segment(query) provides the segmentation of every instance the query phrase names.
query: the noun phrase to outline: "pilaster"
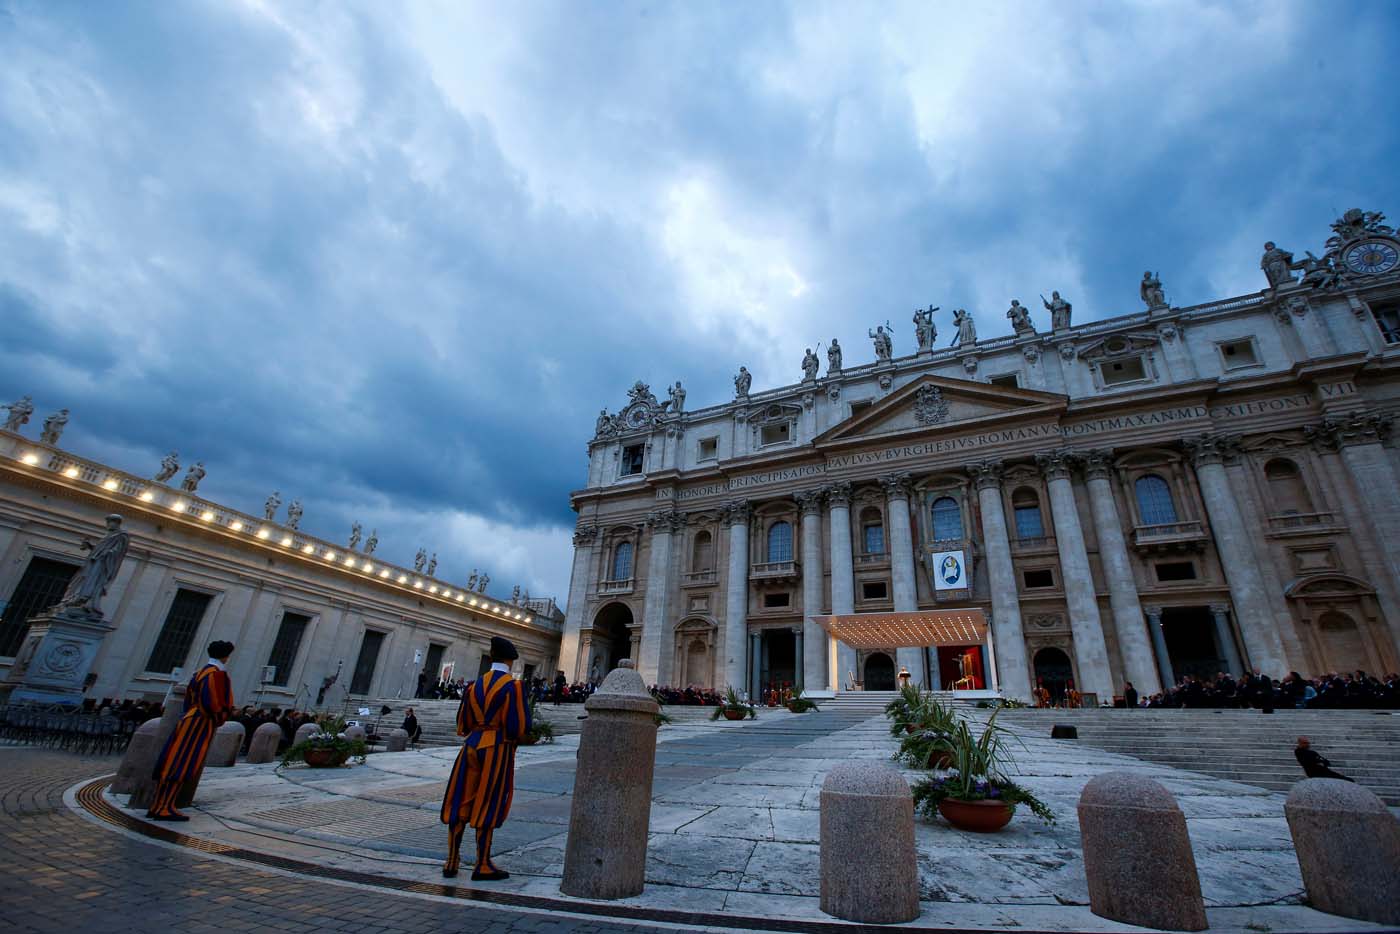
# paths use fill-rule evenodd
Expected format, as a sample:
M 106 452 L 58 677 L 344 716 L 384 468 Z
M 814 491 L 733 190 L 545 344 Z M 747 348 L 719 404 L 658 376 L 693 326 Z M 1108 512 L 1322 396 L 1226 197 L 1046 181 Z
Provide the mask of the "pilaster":
M 1020 607 L 1000 486 L 1002 471 L 1001 462 L 987 461 L 968 467 L 979 502 L 992 602 L 992 633 L 995 641 L 1000 685 L 1006 695 L 1026 701 L 1030 700 L 1030 679 Z

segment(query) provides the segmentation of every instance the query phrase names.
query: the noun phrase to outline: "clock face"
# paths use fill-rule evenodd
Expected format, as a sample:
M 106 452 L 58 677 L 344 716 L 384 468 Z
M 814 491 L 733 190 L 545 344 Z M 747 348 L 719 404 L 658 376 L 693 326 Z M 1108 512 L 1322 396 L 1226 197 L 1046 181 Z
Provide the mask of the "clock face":
M 1345 250 L 1344 260 L 1348 268 L 1359 274 L 1374 275 L 1393 271 L 1400 262 L 1400 253 L 1395 244 L 1385 240 L 1374 239 L 1361 241 Z

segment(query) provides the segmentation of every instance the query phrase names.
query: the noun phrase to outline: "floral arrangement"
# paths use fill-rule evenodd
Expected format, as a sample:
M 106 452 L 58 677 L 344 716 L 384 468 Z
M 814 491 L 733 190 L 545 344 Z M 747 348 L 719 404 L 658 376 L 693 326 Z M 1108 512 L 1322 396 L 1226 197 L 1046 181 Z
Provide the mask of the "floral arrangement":
M 1053 825 L 1056 819 L 1052 810 L 1032 793 L 1007 779 L 974 778 L 968 781 L 959 773 L 954 772 L 944 776 L 930 775 L 916 782 L 911 789 L 916 810 L 930 819 L 937 815 L 938 802 L 949 798 L 962 801 L 999 800 L 1013 808 L 1024 803 L 1033 814 L 1048 824 Z
M 725 693 L 723 703 L 715 709 L 710 718 L 712 720 L 717 720 L 724 716 L 725 710 L 742 712 L 749 719 L 757 719 L 756 707 L 745 702 L 733 686 L 727 686 Z
M 277 768 L 281 769 L 291 764 L 306 762 L 308 753 L 326 752 L 343 755 L 345 759 L 354 756 L 358 765 L 364 762 L 368 751 L 366 743 L 360 739 L 350 739 L 345 736 L 346 722 L 343 717 L 327 714 L 316 717 L 316 722 L 320 731 L 304 740 L 294 744 L 285 751 Z
M 530 702 L 530 717 L 531 727 L 526 736 L 536 743 L 553 743 L 555 736 L 555 730 L 553 725 L 550 721 L 539 715 L 536 701 L 532 698 Z
M 800 713 L 819 709 L 816 703 L 812 700 L 803 696 L 801 688 L 795 688 L 787 699 L 786 704 L 789 710 L 794 713 Z

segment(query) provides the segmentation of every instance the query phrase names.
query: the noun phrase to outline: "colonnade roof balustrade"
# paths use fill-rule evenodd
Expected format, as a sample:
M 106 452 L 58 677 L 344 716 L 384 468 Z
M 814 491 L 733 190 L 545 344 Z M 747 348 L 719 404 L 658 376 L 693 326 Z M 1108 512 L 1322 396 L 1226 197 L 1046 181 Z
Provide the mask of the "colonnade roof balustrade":
M 822 615 L 810 617 L 831 636 L 853 649 L 874 650 L 892 647 L 913 647 L 943 645 L 971 645 L 985 643 L 988 623 L 983 610 L 975 608 L 906 612 Z

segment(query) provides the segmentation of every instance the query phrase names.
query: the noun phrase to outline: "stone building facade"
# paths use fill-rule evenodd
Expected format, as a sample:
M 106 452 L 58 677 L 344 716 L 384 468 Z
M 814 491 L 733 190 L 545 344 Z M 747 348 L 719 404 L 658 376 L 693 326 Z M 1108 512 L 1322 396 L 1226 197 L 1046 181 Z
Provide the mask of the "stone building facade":
M 82 541 L 100 537 L 106 514 L 119 513 L 133 539 L 125 560 L 101 605 L 113 625 L 97 656 L 89 697 L 163 698 L 177 671 L 203 663 L 206 644 L 222 638 L 238 646 L 229 667 L 237 702 L 302 707 L 334 706 L 364 698 L 413 698 L 420 673 L 434 680 L 445 672 L 472 680 L 482 668 L 492 635 L 505 635 L 519 647 L 516 674 L 554 674 L 563 622 L 550 599 L 517 605 L 304 533 L 283 523 L 238 512 L 182 489 L 121 471 L 24 437 L 18 430 L 0 430 L 0 675 L 2 681 L 25 642 L 26 621 L 58 600 L 83 558 Z
M 1352 210 L 1336 222 L 1324 256 L 1300 262 L 1270 243 L 1260 264 L 1270 285 L 1258 293 L 1187 307 L 1170 306 L 1155 275 L 1143 276 L 1144 311 L 1076 326 L 1056 292 L 1050 328 L 1040 331 L 1017 303 L 1008 312 L 1016 333 L 977 341 L 968 318 L 953 348 L 934 350 L 928 312 L 915 319 L 919 351 L 900 357 L 874 332 L 876 362 L 844 367 L 835 353 L 823 375 L 809 350 L 797 384 L 755 393 L 742 370 L 733 401 L 689 411 L 675 388 L 665 403 L 639 382 L 620 413 L 599 415 L 586 485 L 571 495 L 578 519 L 561 665 L 570 677 L 592 678 L 629 655 L 650 683 L 755 689 L 792 681 L 814 694 L 847 686 L 889 687 L 899 666 L 932 687 L 989 688 L 1024 699 L 1037 682 L 1058 690 L 1070 683 L 1105 702 L 1131 680 L 1144 696 L 1185 674 L 1400 669 L 1400 468 L 1389 430 L 1400 399 L 1400 241 L 1379 215 Z M 925 614 L 937 609 L 977 609 L 990 621 L 987 643 L 856 650 L 827 638 L 823 617 L 857 614 Z

